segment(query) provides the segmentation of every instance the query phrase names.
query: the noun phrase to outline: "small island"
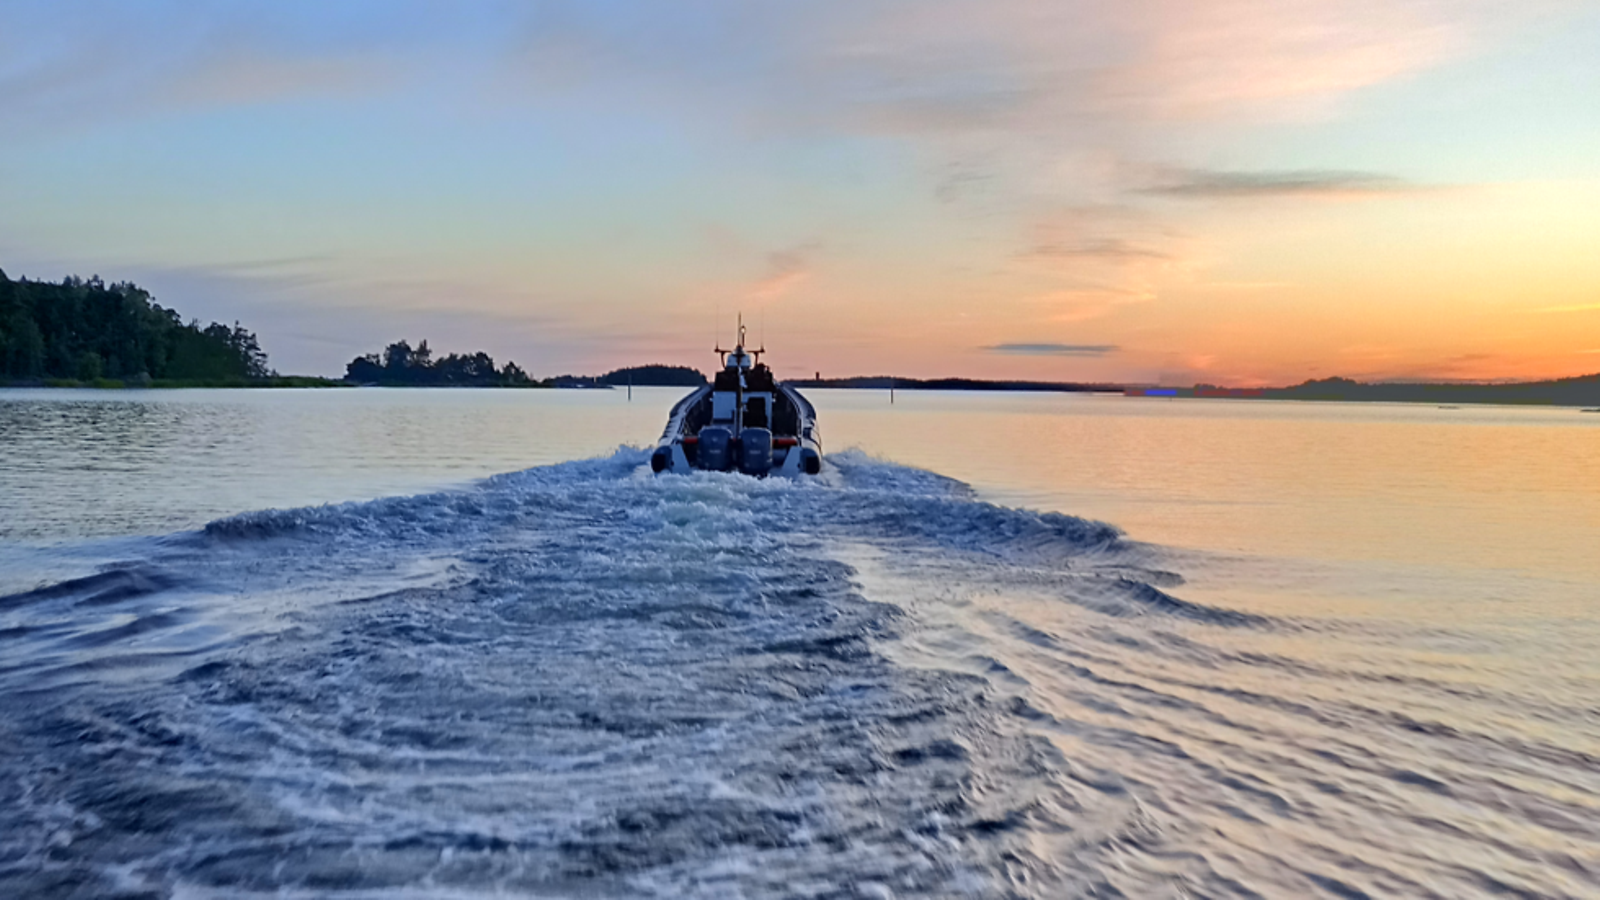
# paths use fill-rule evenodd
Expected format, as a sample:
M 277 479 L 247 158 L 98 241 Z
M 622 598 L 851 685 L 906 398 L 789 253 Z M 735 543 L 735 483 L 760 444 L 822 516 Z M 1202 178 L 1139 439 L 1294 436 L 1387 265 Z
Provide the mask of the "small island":
M 700 371 L 691 367 L 653 364 L 620 368 L 596 377 L 561 375 L 550 380 L 554 387 L 576 388 L 644 386 L 683 387 L 697 387 L 708 383 L 707 377 Z
M 381 354 L 375 353 L 356 358 L 347 365 L 345 382 L 366 386 L 419 387 L 608 388 L 626 386 L 697 386 L 707 383 L 706 375 L 692 368 L 654 364 L 618 369 L 601 376 L 577 376 L 568 374 L 544 379 L 533 379 L 514 361 L 497 368 L 492 357 L 481 351 L 470 354 L 451 353 L 437 359 L 425 338 L 414 349 L 406 339 L 388 345 Z
M 508 362 L 501 368 L 497 368 L 492 357 L 481 351 L 465 355 L 450 353 L 436 360 L 427 341 L 423 340 L 414 348 L 404 339 L 387 346 L 381 355 L 376 353 L 356 358 L 347 365 L 345 380 L 353 384 L 388 386 L 478 386 L 539 387 L 515 362 Z

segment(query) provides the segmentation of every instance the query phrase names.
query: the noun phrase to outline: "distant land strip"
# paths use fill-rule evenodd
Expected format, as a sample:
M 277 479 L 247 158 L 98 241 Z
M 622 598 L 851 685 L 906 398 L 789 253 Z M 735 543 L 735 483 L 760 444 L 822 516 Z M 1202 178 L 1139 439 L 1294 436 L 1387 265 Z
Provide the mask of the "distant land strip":
M 1188 388 L 1128 387 L 1124 393 L 1136 396 L 1293 400 L 1310 401 L 1431 403 L 1438 405 L 1475 404 L 1589 406 L 1600 404 L 1600 373 L 1589 375 L 1543 381 L 1510 383 L 1406 383 L 1383 382 L 1365 383 L 1338 377 L 1314 380 L 1290 387 L 1249 389 L 1231 388 L 1203 384 Z
M 991 380 L 964 378 L 915 379 L 890 376 L 862 376 L 857 377 L 830 379 L 791 379 L 784 382 L 798 388 L 812 388 L 934 390 L 1038 392 L 1110 393 L 1124 393 L 1125 387 L 1119 384 L 1039 381 Z
M 1188 388 L 1097 383 L 987 380 L 958 378 L 920 379 L 885 376 L 791 380 L 786 383 L 802 388 L 1069 392 L 1074 393 L 1118 393 L 1134 397 L 1215 399 L 1430 403 L 1440 405 L 1473 404 L 1538 405 L 1591 407 L 1600 404 L 1600 373 L 1545 381 L 1510 383 L 1366 383 L 1340 377 L 1312 380 L 1291 387 L 1233 388 L 1202 383 Z

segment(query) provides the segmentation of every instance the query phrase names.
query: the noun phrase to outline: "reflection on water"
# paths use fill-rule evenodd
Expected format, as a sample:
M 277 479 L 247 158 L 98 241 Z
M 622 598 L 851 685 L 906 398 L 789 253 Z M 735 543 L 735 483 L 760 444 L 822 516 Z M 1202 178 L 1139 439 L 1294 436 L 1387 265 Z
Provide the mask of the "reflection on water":
M 1600 421 L 1575 409 L 1473 407 L 1445 410 L 1423 405 L 1162 400 L 1105 396 L 898 392 L 894 406 L 879 392 L 817 391 L 815 400 L 832 447 L 859 445 L 871 452 L 970 482 L 1001 503 L 1060 510 L 1116 523 L 1139 540 L 1212 551 L 1328 559 L 1530 569 L 1542 574 L 1562 572 L 1600 581 Z
M 625 391 L 403 389 L 105 391 L 0 389 L 0 442 L 6 458 L 0 474 L 0 540 L 34 540 L 118 534 L 157 534 L 195 528 L 222 516 L 254 509 L 294 507 L 432 490 L 530 466 L 608 453 L 622 443 L 648 443 L 660 432 L 667 410 L 681 391 L 635 388 L 631 403 Z
M 1600 890 L 1600 429 L 1600 421 L 1565 410 L 1243 403 L 1039 395 L 814 393 L 831 465 L 817 480 L 648 476 L 641 450 L 657 433 L 677 390 L 637 390 L 631 405 L 622 392 L 411 391 L 106 393 L 0 391 L 0 802 L 0 893 L 416 896 L 509 893 L 596 896 L 1595 896 Z M 416 492 L 444 484 L 449 493 L 233 517 L 175 537 L 83 537 L 189 530 L 228 512 Z M 1070 516 L 994 506 L 984 500 L 1111 521 L 1136 540 Z M 599 453 L 604 460 L 528 469 L 541 462 Z M 971 483 L 873 460 L 850 446 Z
M 1116 523 L 1137 540 L 1215 552 L 1333 560 L 1517 569 L 1600 580 L 1600 419 L 1571 409 L 1159 400 L 1105 396 L 901 391 L 892 406 L 882 392 L 813 390 L 828 451 L 851 447 L 967 481 L 996 502 L 1066 512 Z M 624 391 L 394 390 L 121 392 L 0 389 L 0 499 L 0 540 L 171 532 L 244 510 L 344 501 L 441 488 L 501 472 L 652 444 L 679 389 L 635 388 L 631 402 Z

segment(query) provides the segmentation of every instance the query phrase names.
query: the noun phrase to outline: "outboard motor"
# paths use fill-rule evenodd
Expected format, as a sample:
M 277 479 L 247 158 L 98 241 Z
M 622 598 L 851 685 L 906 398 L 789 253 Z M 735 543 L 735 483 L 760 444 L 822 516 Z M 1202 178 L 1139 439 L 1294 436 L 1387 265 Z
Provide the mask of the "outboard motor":
M 758 427 L 748 427 L 741 430 L 740 437 L 742 456 L 740 464 L 741 469 L 745 474 L 756 475 L 766 475 L 772 466 L 772 435 L 770 429 Z
M 801 468 L 804 473 L 812 475 L 817 475 L 820 471 L 820 456 L 815 449 L 808 447 L 800 448 L 802 453 L 801 460 Z
M 672 467 L 672 453 L 671 448 L 663 446 L 656 449 L 652 455 L 651 462 L 652 472 L 659 473 Z
M 718 471 L 728 471 L 731 466 L 731 445 L 732 435 L 728 428 L 720 426 L 708 426 L 701 429 L 698 434 L 696 463 L 699 468 Z

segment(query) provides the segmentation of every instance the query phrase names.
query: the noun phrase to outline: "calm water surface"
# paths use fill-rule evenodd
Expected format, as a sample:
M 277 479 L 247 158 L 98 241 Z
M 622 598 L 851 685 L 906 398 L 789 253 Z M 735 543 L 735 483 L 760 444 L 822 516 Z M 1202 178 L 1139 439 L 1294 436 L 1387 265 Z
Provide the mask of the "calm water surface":
M 648 477 L 642 447 L 652 444 L 679 390 L 621 392 L 413 390 L 102 392 L 0 390 L 0 686 L 7 708 L 0 761 L 0 891 L 51 896 L 456 896 L 502 892 L 548 896 L 1600 896 L 1600 416 L 1550 409 L 1181 401 L 1026 394 L 815 392 L 830 469 L 815 481 Z

